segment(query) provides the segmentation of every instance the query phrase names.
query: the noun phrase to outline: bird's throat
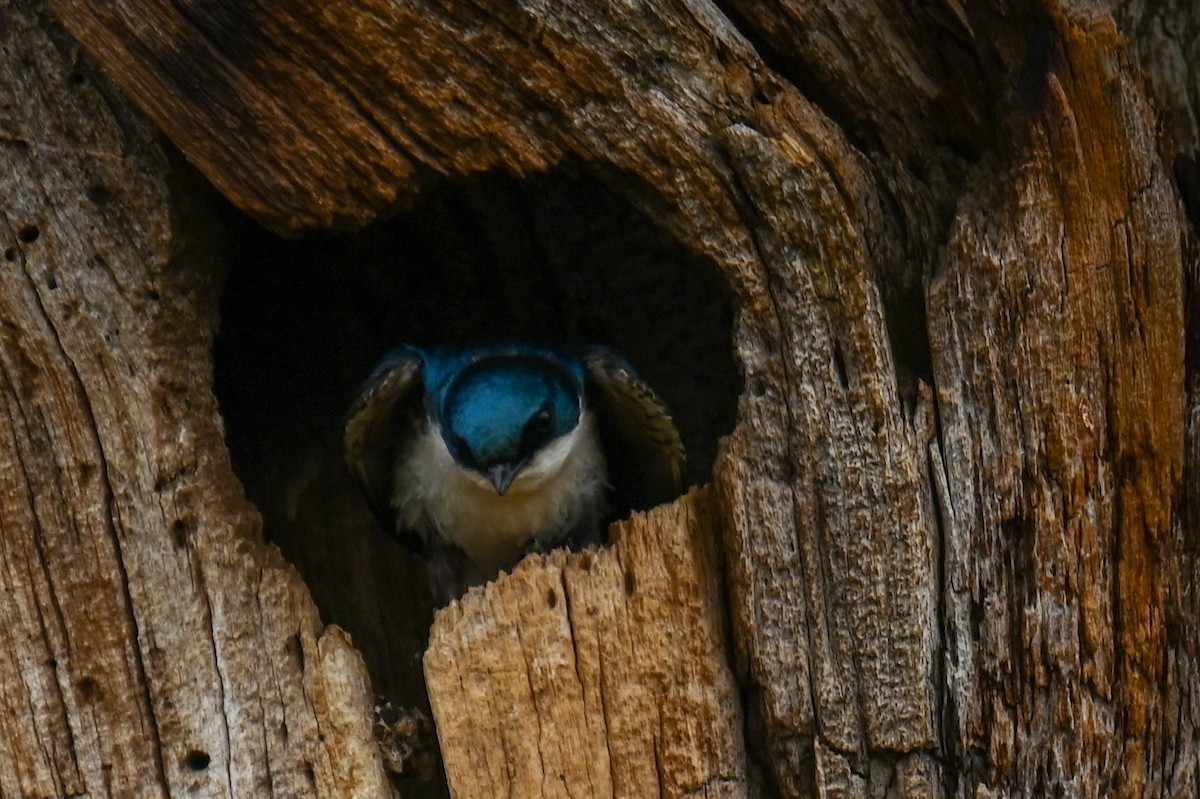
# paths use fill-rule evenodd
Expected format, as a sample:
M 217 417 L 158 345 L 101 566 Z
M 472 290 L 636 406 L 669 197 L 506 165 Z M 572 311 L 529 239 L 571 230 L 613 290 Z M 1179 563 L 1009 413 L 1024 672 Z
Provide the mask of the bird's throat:
M 588 517 L 598 518 L 602 512 L 607 483 L 607 474 L 594 419 L 586 414 L 575 430 L 541 450 L 522 467 L 501 495 L 489 477 L 456 464 L 446 447 L 439 431 L 432 427 L 414 438 L 410 447 L 398 457 L 393 502 L 401 525 L 420 531 L 431 526 L 466 553 L 471 560 L 489 574 L 513 567 L 534 540 L 552 546 Z

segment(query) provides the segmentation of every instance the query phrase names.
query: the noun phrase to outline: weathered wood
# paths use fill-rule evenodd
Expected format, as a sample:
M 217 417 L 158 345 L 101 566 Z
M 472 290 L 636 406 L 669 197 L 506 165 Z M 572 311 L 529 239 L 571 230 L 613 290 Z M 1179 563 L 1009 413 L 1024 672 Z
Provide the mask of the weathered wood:
M 1046 74 L 1030 95 L 1013 97 L 1011 147 L 963 198 L 958 221 L 930 290 L 930 319 L 946 485 L 941 510 L 946 538 L 948 693 L 964 754 L 986 751 L 986 761 L 1014 789 L 1035 796 L 1066 784 L 1083 796 L 1177 796 L 1162 771 L 1169 657 L 1167 591 L 1181 568 L 1172 541 L 1181 482 L 1183 437 L 1182 221 L 1174 192 L 1156 152 L 1153 123 L 1129 44 L 1121 40 L 1110 18 L 1056 16 Z
M 50 0 L 57 14 L 217 187 L 257 219 L 280 231 L 366 223 L 433 183 L 496 168 L 518 175 L 564 163 L 596 177 L 721 272 L 736 303 L 734 349 L 744 381 L 736 430 L 726 441 L 714 475 L 738 679 L 746 700 L 746 752 L 778 796 L 1195 795 L 1197 662 L 1194 534 L 1183 506 L 1185 405 L 1184 222 L 1164 160 L 1194 154 L 1193 127 L 1156 126 L 1136 52 L 1106 11 L 1078 2 L 912 5 L 892 2 L 803 4 L 685 0 L 647 4 L 323 3 L 297 0 L 235 12 L 233 3 Z M 537 657 L 587 651 L 569 603 L 573 559 L 536 561 L 442 617 L 428 665 L 450 778 L 465 796 L 492 790 L 556 796 L 567 785 L 613 793 L 624 789 L 601 761 L 644 743 L 642 727 L 602 727 L 567 659 L 539 672 Z M 1154 68 L 1158 106 L 1191 125 L 1183 79 Z M 509 688 L 525 701 L 488 707 L 487 727 L 471 728 L 478 700 Z M 606 591 L 587 582 L 600 607 L 624 607 L 624 585 L 613 575 Z M 1162 16 L 1188 31 L 1186 8 L 1168 3 Z M 672 767 L 654 772 L 658 785 L 688 785 Z M 711 751 L 703 774 L 732 774 Z M 497 636 L 495 648 L 475 644 L 480 629 Z M 708 649 L 708 669 L 719 672 L 721 652 Z M 1193 352 L 1191 418 L 1198 403 Z M 557 746 L 577 734 L 589 745 Z
M 805 142 L 769 140 L 750 130 L 739 130 L 735 139 L 740 164 L 755 164 L 742 178 L 750 203 L 771 211 L 756 230 L 759 251 L 771 272 L 771 318 L 780 325 L 781 352 L 763 363 L 768 371 L 743 398 L 742 426 L 728 441 L 716 475 L 730 512 L 725 541 L 729 551 L 734 622 L 750 683 L 760 689 L 758 709 L 767 728 L 774 774 L 785 796 L 802 795 L 814 787 L 815 769 L 832 768 L 865 774 L 876 757 L 885 771 L 912 757 L 924 760 L 937 747 L 935 696 L 936 597 L 935 528 L 920 480 L 924 447 L 933 431 L 927 401 L 906 419 L 897 390 L 881 302 L 869 275 L 870 257 L 861 234 L 869 178 L 852 168 L 834 177 L 812 167 L 821 156 Z M 928 791 L 935 791 L 937 766 L 930 760 Z
M 1196 190 L 1199 176 L 1195 162 L 1200 148 L 1200 110 L 1197 106 L 1200 72 L 1195 67 L 1196 43 L 1200 34 L 1200 8 L 1187 0 L 1167 0 L 1151 4 L 1128 2 L 1120 4 L 1115 11 L 1120 30 L 1133 41 L 1148 82 L 1148 87 L 1155 103 L 1157 134 L 1166 166 L 1174 170 L 1185 202 L 1194 215 L 1195 203 L 1200 197 Z
M 1180 562 L 1179 570 L 1168 570 L 1169 580 L 1161 589 L 1166 601 L 1166 633 L 1169 643 L 1164 675 L 1165 691 L 1160 703 L 1166 708 L 1160 733 L 1165 750 L 1175 753 L 1175 766 L 1162 775 L 1163 792 L 1176 797 L 1196 793 L 1200 784 L 1200 764 L 1196 744 L 1200 737 L 1200 703 L 1196 699 L 1195 685 L 1200 668 L 1200 639 L 1190 633 L 1200 616 L 1200 587 L 1197 537 L 1200 532 L 1200 360 L 1200 254 L 1196 234 L 1200 224 L 1200 71 L 1196 69 L 1196 45 L 1200 31 L 1200 7 L 1185 0 L 1151 4 L 1123 3 L 1117 14 L 1123 31 L 1133 39 L 1145 69 L 1156 113 L 1156 126 L 1163 163 L 1172 170 L 1189 224 L 1181 230 L 1185 255 L 1185 342 L 1187 409 L 1185 416 L 1184 483 L 1180 511 L 1174 520 L 1174 548 L 1167 551 Z
M 703 491 L 617 525 L 611 548 L 569 555 L 561 551 L 522 562 L 512 574 L 467 595 L 437 615 L 425 661 L 430 697 L 444 749 L 458 755 L 446 763 L 450 786 L 456 799 L 493 796 L 748 797 L 737 685 L 727 661 L 720 572 L 710 494 Z
M 585 4 L 495 8 L 396 4 L 379 0 L 345 7 L 305 1 L 256 7 L 219 2 L 189 9 L 161 0 L 125 0 L 102 8 L 74 0 L 53 0 L 54 12 L 224 194 L 265 225 L 286 232 L 329 226 L 360 225 L 414 196 L 429 175 L 459 176 L 500 168 L 519 174 L 543 169 L 571 157 L 608 165 L 609 176 L 622 169 L 688 203 L 718 203 L 692 210 L 730 223 L 737 218 L 721 185 L 727 173 L 712 133 L 753 110 L 755 91 L 771 96 L 780 88 L 730 22 L 706 4 L 621 9 Z M 744 240 L 739 227 L 709 227 L 703 237 L 718 243 L 731 234 Z M 677 186 L 665 178 L 673 173 L 684 179 Z M 665 87 L 670 103 L 656 101 Z
M 0 626 L 0 793 L 6 796 L 387 796 L 389 791 L 370 732 L 370 692 L 360 658 L 339 630 L 324 630 L 296 572 L 259 538 L 257 514 L 245 501 L 228 463 L 213 395 L 210 357 L 222 247 L 203 186 L 170 163 L 150 125 L 137 115 L 35 3 L 4 1 L 0 5 L 0 295 Z

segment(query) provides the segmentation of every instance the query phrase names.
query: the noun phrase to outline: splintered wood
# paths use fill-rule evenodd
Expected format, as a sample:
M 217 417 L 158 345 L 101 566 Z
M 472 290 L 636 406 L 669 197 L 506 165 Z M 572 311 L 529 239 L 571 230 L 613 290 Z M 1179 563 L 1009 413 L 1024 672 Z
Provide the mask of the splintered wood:
M 1187 649 L 1171 656 L 1170 607 L 1185 595 L 1172 538 L 1183 466 L 1184 422 L 1184 352 L 1182 279 L 1178 229 L 1164 223 L 1179 212 L 1153 144 L 1154 124 L 1139 81 L 1118 66 L 1132 54 L 1111 28 L 1081 29 L 1063 22 L 1060 56 L 1030 111 L 1029 126 L 994 179 L 965 195 L 939 271 L 929 286 L 930 331 L 941 423 L 940 455 L 946 481 L 942 504 L 947 589 L 945 635 L 954 652 L 947 680 L 958 738 L 1033 795 L 1049 794 L 1059 777 L 1042 775 L 1058 767 L 1089 796 L 1127 797 L 1195 795 L 1195 788 L 1173 788 L 1154 760 L 1168 739 L 1192 737 L 1170 697 L 1178 655 L 1188 669 Z
M 437 615 L 424 665 L 451 788 L 456 799 L 499 796 L 583 797 L 742 797 L 748 795 L 737 688 L 725 658 L 725 629 L 709 493 L 703 490 L 617 526 L 614 546 L 604 550 L 527 559 L 510 575 L 471 593 Z

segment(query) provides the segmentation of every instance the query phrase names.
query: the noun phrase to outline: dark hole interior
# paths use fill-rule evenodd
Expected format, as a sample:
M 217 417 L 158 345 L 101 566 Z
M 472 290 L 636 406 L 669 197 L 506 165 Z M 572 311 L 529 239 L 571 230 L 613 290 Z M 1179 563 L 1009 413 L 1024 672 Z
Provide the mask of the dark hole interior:
M 199 750 L 191 750 L 184 756 L 184 764 L 189 770 L 196 771 L 204 771 L 209 767 L 211 760 L 210 756 L 206 752 Z
M 217 389 L 235 469 L 263 515 L 266 534 L 300 570 L 326 620 L 349 630 L 371 669 L 375 690 L 398 703 L 419 706 L 425 702 L 420 660 L 432 614 L 420 565 L 379 529 L 342 463 L 339 424 L 357 389 L 381 356 L 399 343 L 426 345 L 526 338 L 566 344 L 604 344 L 623 354 L 670 406 L 688 451 L 688 484 L 708 482 L 719 438 L 732 429 L 740 386 L 731 351 L 732 304 L 715 266 L 667 239 L 649 220 L 593 179 L 559 172 L 520 179 L 493 174 L 429 190 L 415 209 L 351 236 L 318 234 L 287 242 L 257 229 L 246 231 L 223 292 L 221 330 L 216 347 Z

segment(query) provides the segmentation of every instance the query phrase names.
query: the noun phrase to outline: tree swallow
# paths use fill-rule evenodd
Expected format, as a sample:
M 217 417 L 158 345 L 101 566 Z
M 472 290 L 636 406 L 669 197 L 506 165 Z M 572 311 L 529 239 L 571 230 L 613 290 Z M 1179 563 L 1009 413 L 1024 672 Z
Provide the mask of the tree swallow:
M 603 525 L 612 510 L 645 509 L 675 498 L 681 489 L 685 451 L 666 407 L 626 361 L 608 349 L 593 347 L 574 353 L 524 344 L 458 349 L 399 347 L 381 361 L 351 407 L 344 426 L 345 459 L 380 522 L 408 546 L 427 555 L 434 595 L 443 602 L 513 566 L 524 554 L 564 545 L 580 547 L 603 542 Z

